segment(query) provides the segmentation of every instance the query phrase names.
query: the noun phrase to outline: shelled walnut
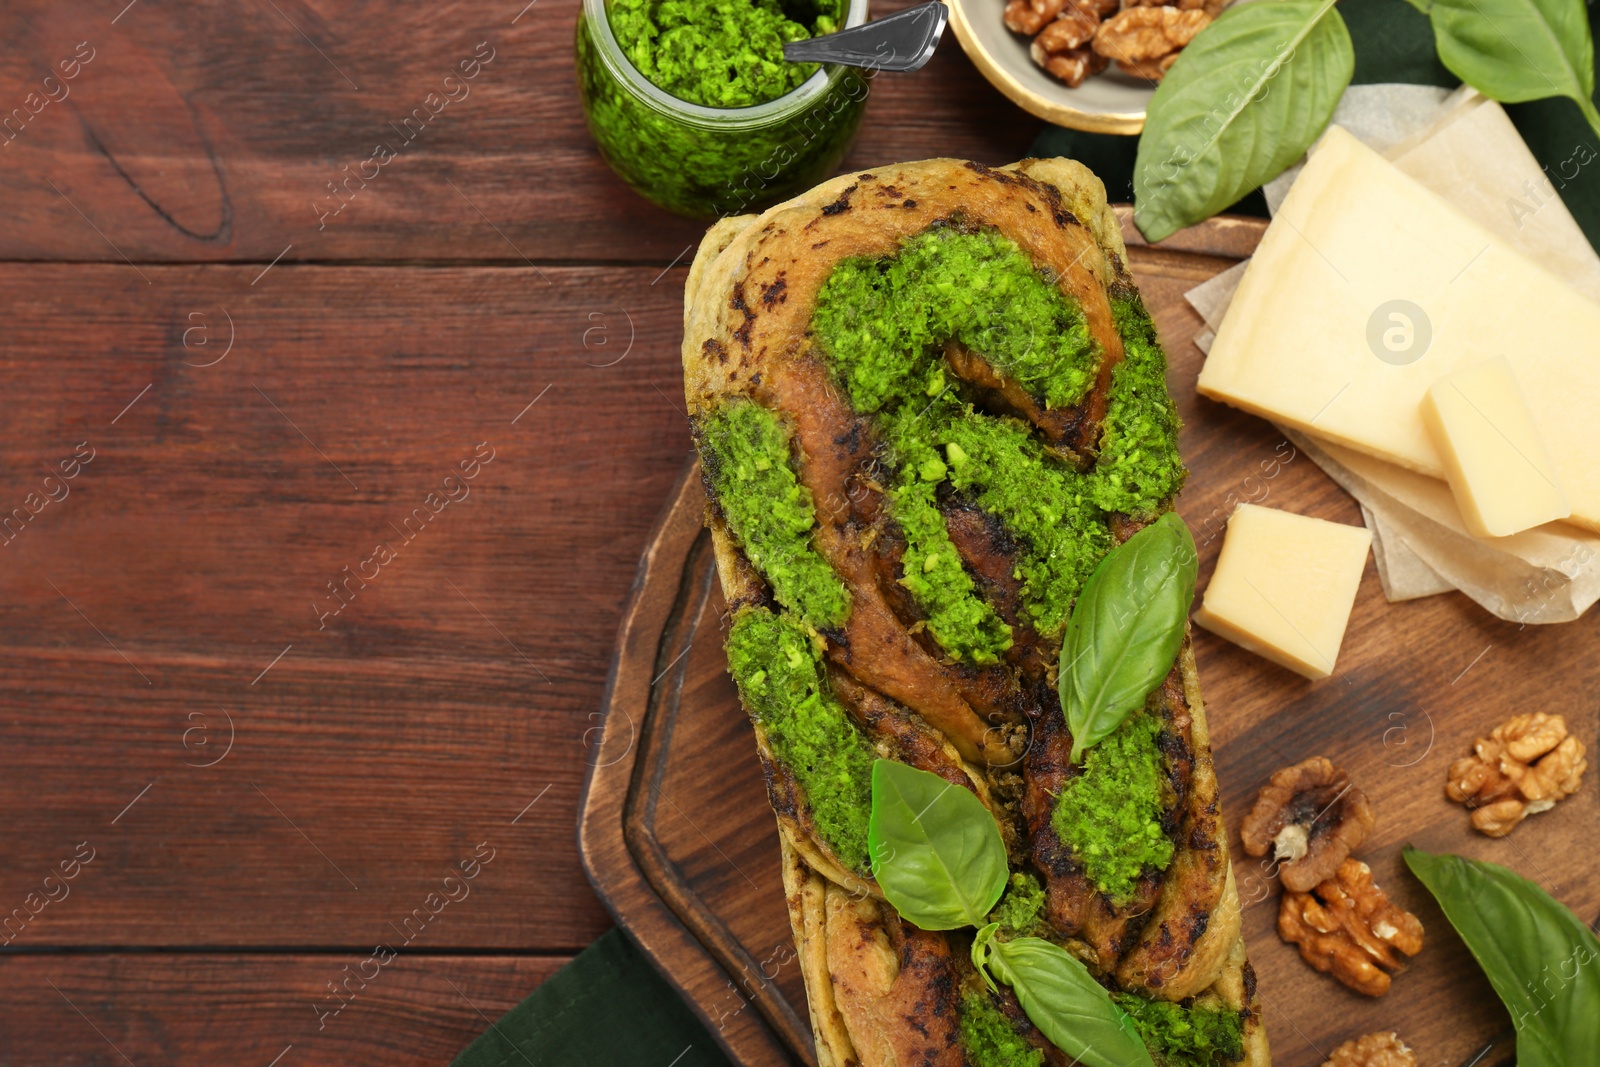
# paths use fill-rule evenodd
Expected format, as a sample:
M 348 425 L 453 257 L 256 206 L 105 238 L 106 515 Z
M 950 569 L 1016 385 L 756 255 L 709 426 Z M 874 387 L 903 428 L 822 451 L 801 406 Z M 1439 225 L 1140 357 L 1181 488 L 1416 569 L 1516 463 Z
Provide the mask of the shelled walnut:
M 1404 969 L 1403 956 L 1415 956 L 1423 946 L 1423 929 L 1419 919 L 1390 902 L 1372 880 L 1370 868 L 1356 859 L 1345 859 L 1334 876 L 1307 893 L 1285 891 L 1280 907 L 1278 931 L 1283 941 L 1297 945 L 1303 958 L 1315 969 L 1332 975 L 1348 988 L 1373 997 L 1381 996 L 1390 989 L 1391 975 Z
M 1114 61 L 1124 73 L 1158 82 L 1192 38 L 1218 15 L 1228 0 L 1043 0 L 1009 0 L 1004 9 L 1004 22 L 1011 31 L 1033 37 L 1029 53 L 1036 64 L 1073 88 Z
M 1418 1061 L 1414 1051 L 1407 1047 L 1393 1031 L 1373 1033 L 1345 1042 L 1336 1048 L 1322 1067 L 1416 1067 Z
M 1303 893 L 1334 875 L 1352 851 L 1360 845 L 1376 822 L 1365 794 L 1352 784 L 1347 774 L 1324 757 L 1313 757 L 1274 773 L 1243 822 L 1239 833 L 1246 853 L 1252 856 L 1264 856 L 1270 848 L 1281 865 L 1278 872 L 1285 889 Z
M 1089 48 L 1103 16 L 1116 11 L 1118 0 L 1009 0 L 1004 11 L 1004 21 L 1011 30 L 1034 37 L 1029 53 L 1035 63 L 1074 88 L 1090 75 L 1104 69 L 1108 62 Z
M 1476 741 L 1473 755 L 1455 761 L 1448 770 L 1447 797 L 1470 808 L 1472 826 L 1489 837 L 1503 837 L 1512 832 L 1527 816 L 1550 810 L 1557 802 L 1576 792 L 1587 766 L 1584 744 L 1569 733 L 1563 716 L 1539 712 L 1514 717 L 1493 730 L 1490 736 Z
M 1056 19 L 1066 5 L 1067 0 L 1009 0 L 1004 10 L 1003 18 L 1006 26 L 1014 32 L 1030 35 L 1036 34 L 1050 22 Z
M 1069 0 L 1058 17 L 1043 28 L 1035 37 L 1029 50 L 1035 63 L 1071 86 L 1076 86 L 1091 74 L 1096 73 L 1107 65 L 1107 60 L 1093 52 L 1090 46 L 1099 23 L 1099 16 L 1092 7 L 1081 6 Z
M 1099 26 L 1094 38 L 1094 48 L 1098 53 L 1116 61 L 1125 68 L 1130 64 L 1148 66 L 1176 54 L 1214 18 L 1202 8 L 1185 9 L 1165 5 L 1130 7 L 1107 19 Z
M 1125 74 L 1154 82 L 1160 81 L 1178 58 L 1178 52 L 1173 52 L 1163 56 L 1148 60 L 1118 60 L 1118 67 Z
M 1036 39 L 1030 50 L 1030 54 L 1036 63 L 1070 87 L 1077 87 L 1088 77 L 1105 69 L 1110 64 L 1107 59 L 1094 52 L 1092 48 L 1087 46 L 1055 52 L 1047 52 Z

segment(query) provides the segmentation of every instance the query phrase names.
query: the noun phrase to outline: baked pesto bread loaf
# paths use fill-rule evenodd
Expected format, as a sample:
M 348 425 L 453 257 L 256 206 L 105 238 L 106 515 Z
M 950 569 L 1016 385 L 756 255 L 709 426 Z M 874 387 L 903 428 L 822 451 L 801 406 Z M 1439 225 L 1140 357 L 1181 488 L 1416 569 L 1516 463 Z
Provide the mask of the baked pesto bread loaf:
M 1124 723 L 1076 766 L 1055 683 L 1062 633 L 1081 585 L 1108 550 L 1169 509 L 1184 476 L 1162 350 L 1126 266 L 1126 251 L 1100 181 L 1072 160 L 1031 160 L 998 169 L 942 158 L 842 176 L 762 214 L 722 220 L 705 237 L 687 280 L 683 353 L 686 395 L 709 501 L 707 516 L 729 613 L 728 665 L 750 717 L 780 831 L 788 901 L 822 1066 L 1064 1064 L 1003 985 L 991 991 L 968 963 L 971 931 L 927 932 L 901 920 L 874 883 L 866 842 L 873 760 L 897 759 L 972 791 L 996 818 L 1011 862 L 1011 883 L 992 915 L 1006 936 L 1041 936 L 1069 949 L 1108 988 L 1162 1066 L 1269 1062 L 1240 923 L 1199 687 L 1187 638 L 1170 675 Z

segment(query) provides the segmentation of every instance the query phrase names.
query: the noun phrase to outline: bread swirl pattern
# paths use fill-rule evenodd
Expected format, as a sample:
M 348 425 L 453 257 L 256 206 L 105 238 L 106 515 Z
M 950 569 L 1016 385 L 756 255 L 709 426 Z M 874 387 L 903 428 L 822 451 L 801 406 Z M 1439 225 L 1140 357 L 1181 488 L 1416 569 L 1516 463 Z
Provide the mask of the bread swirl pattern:
M 1157 770 L 1145 822 L 1168 845 L 1121 882 L 1103 876 L 1058 814 L 1064 790 L 1089 788 L 1085 770 L 1065 760 L 1071 741 L 1053 686 L 1062 629 L 1078 588 L 1104 553 L 1168 508 L 1183 478 L 1161 352 L 1128 271 L 1119 228 L 1098 179 L 1071 160 L 1031 160 L 998 170 L 956 160 L 932 160 L 842 176 L 761 215 L 724 220 L 709 232 L 690 270 L 685 307 L 684 384 L 710 501 L 707 516 L 730 614 L 729 665 L 752 720 L 783 845 L 785 883 L 822 1065 L 1052 1063 L 1059 1057 L 1006 999 L 968 974 L 962 933 L 927 933 L 901 921 L 877 891 L 865 853 L 866 770 L 873 758 L 899 759 L 973 791 L 995 816 L 1018 876 L 1043 888 L 1035 931 L 1071 948 L 1117 994 L 1230 1017 L 1239 1045 L 1222 1059 L 1182 1060 L 1169 1048 L 1164 1063 L 1267 1063 L 1222 824 L 1204 710 L 1187 641 L 1170 675 L 1136 716 Z M 1020 1060 L 973 1036 L 984 1027 L 1028 1050 Z

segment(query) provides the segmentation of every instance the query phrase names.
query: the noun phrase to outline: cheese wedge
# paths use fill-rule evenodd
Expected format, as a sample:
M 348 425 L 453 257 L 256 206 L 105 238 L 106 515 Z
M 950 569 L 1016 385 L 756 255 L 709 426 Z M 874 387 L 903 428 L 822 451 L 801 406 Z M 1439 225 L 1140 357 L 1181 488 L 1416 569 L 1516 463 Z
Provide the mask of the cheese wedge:
M 1501 357 L 1480 365 L 1447 375 L 1429 389 L 1422 404 L 1423 419 L 1444 462 L 1448 480 L 1467 526 L 1479 537 L 1503 537 L 1570 515 L 1570 508 L 1547 449 L 1509 364 Z
M 1312 680 L 1328 677 L 1333 671 L 1364 568 L 1371 537 L 1369 530 L 1250 504 L 1241 504 L 1230 518 L 1219 560 L 1194 619 L 1195 623 Z
M 1503 355 L 1511 364 L 1570 501 L 1572 522 L 1600 531 L 1600 449 L 1595 446 L 1594 413 L 1600 409 L 1600 308 L 1502 242 L 1338 127 L 1331 127 L 1266 232 L 1221 326 L 1197 383 L 1200 393 L 1439 479 L 1446 466 L 1424 425 L 1419 407 L 1426 392 L 1441 377 Z

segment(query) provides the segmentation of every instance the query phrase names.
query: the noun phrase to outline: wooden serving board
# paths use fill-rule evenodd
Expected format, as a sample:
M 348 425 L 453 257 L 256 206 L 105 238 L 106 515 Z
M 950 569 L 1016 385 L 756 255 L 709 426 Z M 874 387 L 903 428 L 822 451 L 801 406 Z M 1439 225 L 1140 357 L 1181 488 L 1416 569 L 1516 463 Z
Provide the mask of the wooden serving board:
M 1520 627 L 1499 621 L 1458 593 L 1390 605 L 1369 562 L 1334 677 L 1314 684 L 1196 628 L 1195 644 L 1245 911 L 1245 929 L 1277 1065 L 1316 1067 L 1339 1042 L 1376 1029 L 1394 1029 L 1417 1050 L 1422 1067 L 1492 1066 L 1513 1061 L 1509 1019 L 1467 951 L 1399 857 L 1403 843 L 1496 861 L 1541 884 L 1584 917 L 1600 914 L 1600 860 L 1593 840 L 1600 811 L 1593 785 L 1497 842 L 1472 832 L 1465 811 L 1444 798 L 1445 769 L 1480 735 L 1512 714 L 1539 710 L 1563 714 L 1592 751 L 1596 732 L 1597 615 L 1555 627 Z M 699 1011 L 737 1062 L 753 1066 L 811 1061 L 809 1024 L 780 884 L 777 839 L 749 729 L 725 670 L 723 605 L 702 520 L 704 501 L 693 462 L 672 493 L 638 573 L 606 693 L 603 723 L 589 732 L 590 777 L 580 816 L 580 845 L 589 875 L 612 912 Z M 1384 999 L 1368 1000 L 1313 971 L 1275 935 L 1278 887 L 1237 845 L 1238 821 L 1272 771 L 1319 753 L 1346 769 L 1371 799 L 1378 825 L 1359 853 L 1393 899 L 1420 916 L 1427 931 L 1426 946 Z M 1199 544 L 1202 590 L 1216 560 L 1227 515 L 1241 499 L 1350 524 L 1362 522 L 1356 503 L 1264 421 L 1196 396 L 1194 385 L 1203 358 L 1191 340 L 1200 323 L 1182 293 L 1250 253 L 1264 228 L 1259 220 L 1220 218 L 1179 235 L 1159 248 L 1145 247 L 1127 224 L 1132 268 L 1170 357 L 1169 383 L 1184 421 L 1182 451 L 1192 473 L 1177 505 Z

